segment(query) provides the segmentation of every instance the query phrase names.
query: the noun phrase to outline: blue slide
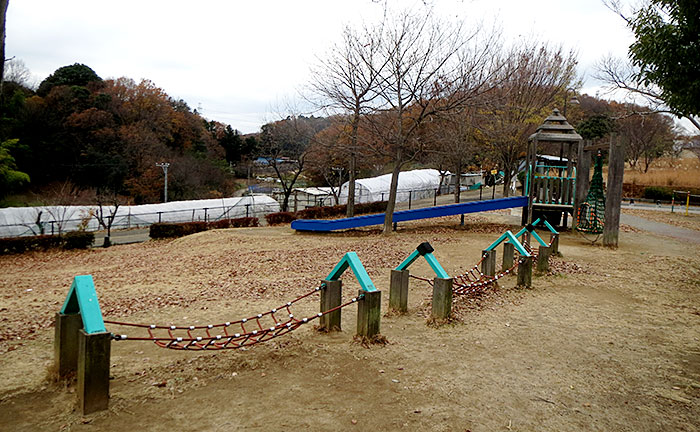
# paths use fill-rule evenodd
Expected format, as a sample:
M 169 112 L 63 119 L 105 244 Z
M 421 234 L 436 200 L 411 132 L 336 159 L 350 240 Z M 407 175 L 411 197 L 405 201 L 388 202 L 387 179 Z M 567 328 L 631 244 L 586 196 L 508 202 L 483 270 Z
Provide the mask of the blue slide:
M 528 197 L 524 196 L 512 197 L 491 200 L 479 201 L 398 211 L 394 212 L 393 221 L 400 222 L 470 213 L 528 206 Z M 292 228 L 299 231 L 308 231 L 325 232 L 384 224 L 385 213 L 379 213 L 348 218 L 325 220 L 296 220 L 291 223 Z

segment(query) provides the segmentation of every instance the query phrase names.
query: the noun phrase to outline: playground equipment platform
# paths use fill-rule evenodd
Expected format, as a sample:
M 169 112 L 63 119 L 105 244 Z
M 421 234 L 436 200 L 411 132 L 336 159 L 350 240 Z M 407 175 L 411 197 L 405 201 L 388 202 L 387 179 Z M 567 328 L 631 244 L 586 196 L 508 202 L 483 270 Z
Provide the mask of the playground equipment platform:
M 491 200 L 478 201 L 424 208 L 396 211 L 393 216 L 393 222 L 401 222 L 478 212 L 520 207 L 527 207 L 529 198 L 525 196 L 518 196 Z M 296 220 L 291 223 L 291 227 L 298 231 L 304 231 L 327 232 L 383 224 L 385 216 L 383 213 L 348 218 L 325 220 Z

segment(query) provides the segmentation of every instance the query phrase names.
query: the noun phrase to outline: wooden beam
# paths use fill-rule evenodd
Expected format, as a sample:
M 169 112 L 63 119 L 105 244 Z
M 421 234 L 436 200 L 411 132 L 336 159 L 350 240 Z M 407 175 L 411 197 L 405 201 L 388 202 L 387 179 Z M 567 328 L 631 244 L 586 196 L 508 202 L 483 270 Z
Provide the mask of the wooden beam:
M 615 140 L 611 136 L 608 173 L 607 192 L 605 208 L 605 223 L 603 233 L 603 245 L 606 246 L 616 248 L 618 244 L 622 190 L 624 170 L 624 148 L 619 138 Z

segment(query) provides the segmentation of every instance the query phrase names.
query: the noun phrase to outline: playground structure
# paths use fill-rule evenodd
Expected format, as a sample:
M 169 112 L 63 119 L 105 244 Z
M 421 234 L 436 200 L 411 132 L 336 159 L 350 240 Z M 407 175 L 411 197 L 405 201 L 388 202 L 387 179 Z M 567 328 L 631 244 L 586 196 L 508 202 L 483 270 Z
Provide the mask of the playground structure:
M 589 192 L 589 177 L 592 153 L 607 149 L 609 150 L 607 193 L 604 206 L 604 215 L 598 215 L 599 219 L 605 221 L 601 231 L 604 245 L 614 247 L 618 245 L 620 210 L 624 169 L 624 149 L 620 140 L 611 135 L 609 144 L 600 144 L 594 145 L 584 140 L 555 108 L 552 112 L 529 138 L 526 162 L 526 178 L 522 195 L 529 197 L 522 219 L 523 225 L 530 224 L 532 220 L 542 217 L 548 219 L 549 223 L 556 225 L 563 219 L 561 226 L 567 228 L 568 214 L 572 215 L 572 228 L 577 228 L 577 218 Z M 537 164 L 539 146 L 559 147 L 559 161 L 564 161 L 564 152 L 566 151 L 566 164 L 553 165 Z M 573 166 L 574 146 L 577 154 L 576 167 Z
M 545 220 L 537 219 L 534 224 L 524 227 L 515 234 L 508 230 L 482 252 L 481 259 L 475 265 L 459 275 L 450 278 L 433 254 L 434 250 L 429 243 L 423 243 L 397 267 L 391 271 L 391 278 L 389 307 L 399 312 L 407 312 L 408 283 L 410 278 L 424 281 L 433 287 L 432 308 L 432 318 L 437 319 L 446 319 L 451 315 L 452 295 L 476 295 L 497 284 L 499 280 L 517 271 L 517 286 L 531 287 L 533 262 L 537 263 L 536 270 L 540 273 L 546 273 L 549 269 L 549 256 L 559 255 L 559 233 Z M 421 256 L 427 261 L 436 276 L 433 280 L 409 274 L 409 267 Z M 546 243 L 535 231 L 536 224 L 541 224 L 550 231 L 550 242 Z M 501 271 L 497 273 L 497 258 L 496 247 L 503 244 L 503 260 Z M 529 246 L 529 237 L 535 238 L 539 245 L 538 250 Z
M 320 284 L 304 294 L 276 308 L 240 319 L 216 324 L 183 326 L 135 323 L 103 319 L 92 276 L 87 275 L 75 277 L 62 308 L 56 315 L 55 338 L 54 344 L 56 371 L 61 379 L 77 375 L 77 393 L 80 410 L 85 414 L 108 408 L 111 343 L 127 341 L 149 341 L 162 348 L 187 351 L 219 350 L 244 348 L 282 336 L 316 320 L 321 331 L 341 331 L 341 311 L 351 305 L 357 303 L 357 336 L 368 341 L 376 340 L 380 333 L 381 305 L 381 291 L 377 290 L 356 253 L 348 251 Z M 552 231 L 552 241 L 547 245 L 534 230 L 534 226 L 525 227 L 515 234 L 508 231 L 486 249 L 478 264 L 464 274 L 453 278 L 448 275 L 433 254 L 433 247 L 428 243 L 423 243 L 391 273 L 390 308 L 404 312 L 407 310 L 409 266 L 421 257 L 427 260 L 436 275 L 433 285 L 432 317 L 438 320 L 447 318 L 451 315 L 453 295 L 479 294 L 518 267 L 518 285 L 530 286 L 533 259 L 537 256 L 542 257 L 537 261 L 548 263 L 544 253 L 557 244 L 558 233 L 544 220 L 543 225 Z M 350 268 L 361 288 L 356 296 L 342 303 L 342 275 Z M 295 313 L 295 305 L 319 292 L 320 312 L 302 318 Z M 495 274 L 495 247 L 504 243 L 504 271 Z M 121 334 L 109 331 L 105 325 L 129 329 L 136 334 Z M 531 236 L 541 244 L 537 252 L 526 244 Z M 514 258 L 512 251 L 517 251 L 520 256 L 516 264 L 505 264 Z M 507 259 L 509 247 L 511 252 Z
M 552 112 L 529 138 L 526 162 L 526 176 L 523 194 L 529 198 L 526 212 L 523 212 L 523 223 L 530 223 L 535 218 L 541 215 L 547 218 L 556 225 L 559 225 L 563 215 L 563 226 L 567 225 L 568 214 L 574 215 L 576 206 L 576 180 L 577 172 L 572 162 L 574 146 L 578 149 L 583 139 L 555 108 Z M 560 165 L 538 164 L 538 149 L 540 145 L 559 146 Z M 566 151 L 566 166 L 562 162 L 565 149 Z M 588 175 L 587 171 L 583 174 Z
M 76 374 L 79 409 L 85 414 L 107 409 L 109 401 L 109 378 L 111 341 L 150 341 L 162 348 L 199 351 L 208 350 L 237 349 L 268 341 L 291 332 L 306 324 L 318 319 L 320 329 L 331 331 L 341 329 L 341 309 L 357 302 L 357 336 L 371 340 L 379 334 L 381 292 L 377 290 L 355 252 L 347 252 L 318 287 L 277 308 L 234 321 L 216 324 L 183 326 L 133 323 L 109 320 L 103 318 L 92 276 L 84 275 L 75 277 L 62 308 L 56 315 L 55 324 L 54 354 L 56 370 L 59 378 L 66 378 Z M 345 303 L 341 303 L 341 276 L 350 267 L 361 288 L 358 295 Z M 298 317 L 293 313 L 292 306 L 315 293 L 320 293 L 320 312 L 307 317 Z M 141 331 L 140 337 L 118 334 L 107 331 L 105 323 Z
M 393 219 L 395 223 L 408 221 L 478 212 L 527 206 L 527 197 L 510 197 L 505 198 L 432 207 L 398 211 L 394 212 Z M 291 227 L 298 231 L 306 231 L 327 232 L 383 224 L 385 215 L 382 213 L 348 218 L 325 220 L 296 220 L 291 223 Z

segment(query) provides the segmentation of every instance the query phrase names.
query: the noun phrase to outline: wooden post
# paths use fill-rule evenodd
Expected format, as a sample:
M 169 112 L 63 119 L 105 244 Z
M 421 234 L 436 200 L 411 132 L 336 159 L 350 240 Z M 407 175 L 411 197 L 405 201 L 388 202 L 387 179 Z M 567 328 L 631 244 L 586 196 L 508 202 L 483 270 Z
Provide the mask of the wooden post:
M 519 262 L 517 276 L 517 285 L 521 287 L 525 287 L 527 288 L 531 287 L 532 277 L 532 266 L 533 260 L 531 256 L 529 257 L 520 257 Z
M 320 303 L 320 312 L 323 313 L 340 305 L 342 300 L 342 280 L 324 280 L 325 288 L 321 290 Z M 341 309 L 336 310 L 320 317 L 319 323 L 319 328 L 328 331 L 341 331 Z
M 358 295 L 364 295 L 364 297 L 358 301 L 357 334 L 357 336 L 370 339 L 379 334 L 380 330 L 381 304 L 381 291 L 368 291 L 360 290 Z
M 432 301 L 432 310 L 431 314 L 434 319 L 446 319 L 451 316 L 452 298 L 453 289 L 452 291 L 453 279 L 451 278 L 441 278 L 437 277 L 434 279 Z
M 482 256 L 485 256 L 481 264 L 481 270 L 484 275 L 493 277 L 495 276 L 496 264 L 496 251 L 497 250 L 493 249 L 489 251 L 485 250 L 482 251 Z
M 547 247 L 543 246 L 540 246 L 537 261 L 537 273 L 546 273 L 549 269 L 549 259 L 552 250 L 551 246 Z
M 55 367 L 59 378 L 61 379 L 69 377 L 77 371 L 78 359 L 78 334 L 83 325 L 80 314 L 65 314 L 57 313 L 55 319 L 54 358 Z
M 611 137 L 608 172 L 607 192 L 605 208 L 605 223 L 603 233 L 603 245 L 608 247 L 617 248 L 618 244 L 620 218 L 621 200 L 624 170 L 624 149 L 620 139 L 615 140 Z
M 515 248 L 513 244 L 505 241 L 503 249 L 503 260 L 502 271 L 508 270 L 513 266 L 514 262 L 514 254 Z
M 534 183 L 536 167 L 537 157 L 537 153 L 538 141 L 536 137 L 531 144 L 532 148 L 530 148 L 530 143 L 528 147 L 531 154 L 531 172 L 529 197 L 528 201 L 528 205 L 527 224 L 531 224 L 533 219 L 533 202 L 535 195 L 535 187 Z
M 77 387 L 79 407 L 83 415 L 107 409 L 109 401 L 109 378 L 111 333 L 107 332 L 87 334 L 82 328 L 78 334 L 78 350 Z
M 553 255 L 557 256 L 561 256 L 560 252 L 559 251 L 559 234 L 552 233 L 550 238 L 551 252 Z
M 403 313 L 407 312 L 407 304 L 409 280 L 410 274 L 408 270 L 399 270 L 391 269 L 389 309 Z

